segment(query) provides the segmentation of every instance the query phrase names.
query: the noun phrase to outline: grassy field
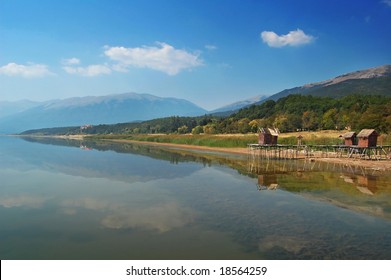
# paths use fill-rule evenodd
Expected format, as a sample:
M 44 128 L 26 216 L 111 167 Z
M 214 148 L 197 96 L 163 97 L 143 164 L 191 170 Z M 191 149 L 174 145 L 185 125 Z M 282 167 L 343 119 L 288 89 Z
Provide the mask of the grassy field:
M 182 144 L 215 147 L 233 148 L 240 147 L 245 147 L 249 144 L 258 142 L 258 134 L 229 134 L 209 135 L 211 134 L 198 135 L 184 134 L 186 135 L 174 134 L 141 134 L 139 135 L 107 135 L 91 136 L 92 138 L 105 139 L 121 139 L 139 141 L 144 141 L 158 143 L 165 143 Z M 328 131 L 305 132 L 283 133 L 279 134 L 278 144 L 297 144 L 297 138 L 299 135 L 303 136 L 302 144 L 315 145 L 332 145 L 341 144 L 343 140 L 340 136 L 347 131 L 334 131 L 326 130 Z M 391 145 L 391 135 L 381 135 L 378 140 L 378 145 Z
M 333 130 L 325 130 L 321 131 L 307 131 L 287 133 L 283 133 L 279 135 L 278 144 L 297 144 L 297 138 L 299 135 L 303 136 L 303 144 L 316 145 L 334 145 L 343 143 L 343 139 L 340 136 L 348 132 L 347 130 L 343 131 Z M 382 134 L 378 137 L 377 144 L 380 145 L 391 145 L 391 135 Z
M 343 140 L 340 136 L 348 131 L 326 130 L 321 131 L 304 131 L 298 132 L 282 133 L 279 135 L 278 144 L 297 144 L 297 138 L 300 134 L 303 137 L 302 144 L 317 145 L 333 145 L 342 144 Z

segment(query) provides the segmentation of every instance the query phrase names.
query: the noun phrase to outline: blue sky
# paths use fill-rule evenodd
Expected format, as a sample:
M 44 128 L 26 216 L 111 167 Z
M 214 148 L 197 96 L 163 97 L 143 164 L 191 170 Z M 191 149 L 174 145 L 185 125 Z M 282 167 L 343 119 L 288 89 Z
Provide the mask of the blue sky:
M 324 1 L 302 0 L 153 0 L 76 0 L 58 1 L 0 0 L 0 100 L 12 101 L 22 99 L 39 100 L 59 99 L 78 96 L 103 95 L 128 92 L 147 93 L 164 97 L 174 97 L 187 99 L 207 109 L 214 109 L 221 106 L 258 95 L 271 95 L 284 89 L 330 78 L 348 72 L 391 63 L 391 0 L 332 0 Z

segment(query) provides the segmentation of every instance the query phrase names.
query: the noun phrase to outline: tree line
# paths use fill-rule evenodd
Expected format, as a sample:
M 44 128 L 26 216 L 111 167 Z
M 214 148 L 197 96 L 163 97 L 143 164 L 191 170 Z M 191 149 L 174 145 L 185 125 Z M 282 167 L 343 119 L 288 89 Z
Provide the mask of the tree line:
M 24 133 L 57 134 L 77 134 L 81 133 L 92 134 L 117 134 L 174 133 L 183 134 L 190 133 L 194 134 L 245 133 L 257 132 L 260 127 L 276 127 L 282 132 L 288 132 L 302 130 L 350 129 L 358 131 L 364 128 L 372 128 L 382 133 L 391 133 L 391 97 L 385 96 L 361 95 L 349 95 L 341 98 L 319 97 L 308 95 L 291 94 L 276 101 L 269 100 L 258 105 L 253 105 L 241 109 L 237 112 L 227 117 L 222 117 L 211 115 L 207 115 L 196 117 L 184 117 L 174 116 L 135 123 L 126 123 L 111 125 L 100 125 L 84 128 L 76 127 L 51 130 L 52 129 L 30 131 Z

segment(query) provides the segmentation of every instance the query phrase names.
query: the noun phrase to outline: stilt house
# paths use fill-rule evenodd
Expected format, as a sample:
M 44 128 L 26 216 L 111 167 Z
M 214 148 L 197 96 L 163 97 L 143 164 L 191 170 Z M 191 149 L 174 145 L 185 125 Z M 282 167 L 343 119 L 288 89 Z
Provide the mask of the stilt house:
M 277 145 L 278 135 L 278 131 L 277 129 L 267 128 L 260 128 L 259 133 L 259 139 L 258 144 L 263 145 Z
M 358 141 L 358 147 L 376 147 L 378 134 L 374 129 L 364 129 L 360 131 L 361 132 L 357 135 Z
M 357 143 L 357 137 L 356 139 L 357 134 L 354 132 L 348 132 L 341 136 L 344 138 L 344 145 L 349 146 L 356 145 Z

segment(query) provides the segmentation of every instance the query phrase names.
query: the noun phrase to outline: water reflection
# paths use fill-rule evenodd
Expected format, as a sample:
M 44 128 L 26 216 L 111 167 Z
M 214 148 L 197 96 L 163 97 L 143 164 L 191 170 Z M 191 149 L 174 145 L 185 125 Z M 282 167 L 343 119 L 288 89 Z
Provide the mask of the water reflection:
M 102 220 L 102 225 L 108 228 L 116 229 L 137 228 L 157 230 L 162 233 L 172 230 L 175 228 L 180 228 L 191 222 L 193 214 L 192 211 L 182 207 L 175 203 L 166 203 L 164 204 L 158 205 L 151 207 L 138 208 L 136 211 L 129 211 L 126 209 L 121 209 L 120 211 L 116 211 Z
M 246 157 L 159 148 L 141 145 L 78 141 L 63 139 L 0 139 L 0 176 L 2 180 L 0 190 L 0 258 L 5 259 L 23 258 L 28 259 L 51 258 L 72 259 L 324 259 L 391 259 L 391 195 L 389 174 L 339 166 L 299 161 L 269 161 L 253 163 Z
M 33 208 L 41 208 L 44 204 L 44 203 L 48 198 L 36 196 L 28 195 L 19 195 L 15 196 L 10 196 L 0 197 L 0 206 L 4 207 L 5 208 L 20 207 Z
M 354 185 L 361 193 L 368 195 L 373 195 L 378 191 L 377 184 L 377 180 L 376 176 L 370 175 L 365 175 L 367 176 L 361 175 L 343 174 L 339 177 L 341 178 L 347 183 Z
M 376 169 L 370 169 L 357 165 L 350 165 L 348 162 L 343 164 L 338 163 L 317 161 L 312 159 L 294 160 L 287 159 L 279 160 L 272 160 L 262 159 L 258 157 L 249 156 L 247 166 L 249 173 L 260 174 L 279 174 L 297 172 L 316 172 L 320 171 L 339 172 L 349 174 L 360 174 L 365 177 L 370 176 L 374 177 L 387 173 Z
M 261 175 L 258 175 L 258 180 L 257 187 L 258 185 L 258 190 L 276 190 L 278 186 L 277 178 L 276 174 L 265 174 Z
M 205 166 L 211 166 L 212 162 L 218 162 L 222 164 L 232 165 L 238 157 L 228 158 L 225 156 L 218 156 L 218 154 L 208 153 L 210 154 L 204 154 L 194 151 L 193 152 L 168 148 L 137 144 L 138 143 L 119 143 L 106 141 L 83 140 L 56 138 L 22 137 L 22 139 L 29 142 L 36 143 L 79 148 L 89 151 L 93 150 L 104 151 L 113 151 L 117 153 L 121 153 L 139 155 L 145 156 L 156 159 L 169 161 L 170 163 L 177 164 L 181 162 L 200 162 Z M 246 166 L 245 165 L 247 161 L 245 156 L 240 156 L 240 165 Z
M 88 153 L 92 149 L 100 151 L 114 151 L 121 154 L 131 154 L 166 161 L 176 165 L 175 169 L 170 168 L 169 172 L 161 172 L 161 166 L 157 164 L 156 169 L 149 164 L 143 164 L 138 157 L 136 162 L 127 162 L 123 166 L 132 166 L 132 170 L 128 168 L 121 170 L 116 163 L 111 164 L 117 168 L 114 173 L 111 169 L 108 175 L 106 165 L 99 167 L 99 173 L 107 178 L 126 181 L 135 180 L 139 181 L 152 180 L 159 178 L 184 177 L 200 170 L 201 166 L 195 165 L 185 167 L 179 163 L 192 162 L 201 163 L 205 166 L 220 165 L 229 167 L 241 174 L 257 179 L 255 185 L 258 191 L 279 189 L 303 195 L 312 199 L 325 201 L 341 207 L 391 219 L 391 189 L 389 185 L 391 178 L 390 172 L 383 172 L 373 169 L 368 169 L 355 165 L 342 164 L 309 160 L 266 160 L 251 156 L 230 156 L 210 153 L 205 154 L 195 151 L 180 150 L 173 148 L 161 148 L 131 143 L 123 143 L 47 138 L 24 138 L 28 141 L 38 143 L 71 147 L 88 147 Z M 88 170 L 91 163 L 87 162 L 85 167 L 77 166 L 76 171 L 70 172 L 69 167 L 63 169 L 67 169 L 71 174 L 75 174 L 81 170 Z M 373 196 L 373 200 L 366 200 L 367 195 Z M 145 170 L 151 170 L 147 175 Z M 91 176 L 97 176 L 90 171 Z M 98 166 L 94 166 L 95 171 Z

